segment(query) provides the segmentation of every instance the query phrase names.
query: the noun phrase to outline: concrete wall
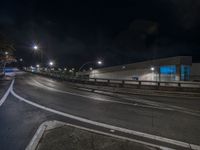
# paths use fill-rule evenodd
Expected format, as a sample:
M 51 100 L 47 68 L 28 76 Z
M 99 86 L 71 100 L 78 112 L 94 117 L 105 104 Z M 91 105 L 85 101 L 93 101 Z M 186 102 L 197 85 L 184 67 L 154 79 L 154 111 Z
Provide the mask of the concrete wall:
M 118 79 L 133 80 L 133 77 L 138 78 L 138 80 L 156 80 L 156 73 L 154 73 L 149 69 L 137 69 L 135 70 L 126 70 L 110 72 L 101 72 L 98 70 L 93 70 L 90 74 L 90 78 L 99 78 L 114 79 Z
M 136 79 L 140 80 L 159 81 L 180 81 L 181 77 L 181 65 L 186 65 L 190 66 L 192 63 L 192 57 L 188 56 L 177 56 L 179 57 L 175 57 L 160 59 L 153 60 L 141 62 L 117 66 L 102 68 L 91 71 L 81 72 L 79 72 L 75 75 L 79 76 L 83 76 L 93 78 L 99 78 L 112 79 L 131 80 Z M 176 66 L 176 73 L 172 74 L 163 74 L 159 75 L 160 70 L 159 67 L 162 66 L 172 66 L 170 65 Z M 153 72 L 151 69 L 152 65 L 155 69 Z
M 191 69 L 191 80 L 193 81 L 197 80 L 200 81 L 200 63 L 193 63 Z
M 113 79 L 129 80 L 133 80 L 133 78 L 140 80 L 157 81 L 159 81 L 159 67 L 155 68 L 155 70 L 153 71 L 150 70 L 150 68 L 142 69 L 133 69 L 129 70 L 123 69 L 120 71 L 105 72 L 101 72 L 101 70 L 93 70 L 89 75 L 90 78 L 96 78 Z M 179 80 L 179 76 L 178 74 L 164 75 L 161 74 L 160 77 L 160 81 L 177 81 Z

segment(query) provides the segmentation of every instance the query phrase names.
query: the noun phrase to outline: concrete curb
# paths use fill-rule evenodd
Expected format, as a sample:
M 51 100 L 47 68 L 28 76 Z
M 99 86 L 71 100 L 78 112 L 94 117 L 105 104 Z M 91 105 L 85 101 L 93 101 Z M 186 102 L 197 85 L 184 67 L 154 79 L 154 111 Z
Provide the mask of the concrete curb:
M 50 120 L 52 121 L 46 121 L 41 124 L 37 130 L 35 134 L 28 145 L 25 150 L 36 150 L 43 135 L 45 131 L 46 131 L 56 128 L 64 126 L 70 126 L 78 128 L 84 130 L 92 132 L 98 134 L 106 135 L 112 137 L 125 140 L 130 140 L 130 141 L 138 143 L 137 140 L 133 141 L 128 138 L 127 138 L 120 136 L 114 135 L 107 133 L 107 134 L 102 132 L 91 129 L 90 129 L 83 127 L 75 125 L 72 125 L 72 124 L 59 121 L 55 120 Z M 173 149 L 162 147 L 160 147 L 161 150 L 175 150 Z M 116 131 L 114 130 L 110 130 L 111 133 Z M 153 145 L 149 145 L 150 147 L 148 148 L 153 147 Z M 143 143 L 144 145 L 146 144 L 144 143 Z M 142 144 L 141 142 L 140 144 Z
M 25 150 L 35 150 L 37 147 L 43 135 L 46 130 L 50 130 L 55 128 L 60 127 L 66 124 L 63 122 L 58 121 L 54 120 L 50 121 L 46 121 L 41 124 L 37 130 L 35 134 L 29 143 Z
M 75 127 L 80 129 L 89 131 L 95 133 L 105 135 L 116 138 L 130 141 L 146 145 L 146 144 L 145 142 L 139 142 L 136 140 L 132 140 L 128 138 L 121 136 L 111 134 L 116 131 L 114 130 L 110 130 L 110 134 L 108 133 L 103 132 L 79 126 L 70 124 L 71 123 L 67 123 L 55 120 L 50 120 L 52 121 L 46 121 L 41 124 L 37 130 L 35 134 L 28 145 L 25 150 L 36 150 L 43 135 L 45 131 L 60 127 L 65 126 L 70 126 Z M 195 145 L 191 144 L 188 145 L 190 145 L 190 149 L 199 150 L 199 147 Z M 173 150 L 175 149 L 160 146 L 159 149 L 162 150 Z M 147 144 L 149 146 L 152 148 L 155 146 L 152 144 Z

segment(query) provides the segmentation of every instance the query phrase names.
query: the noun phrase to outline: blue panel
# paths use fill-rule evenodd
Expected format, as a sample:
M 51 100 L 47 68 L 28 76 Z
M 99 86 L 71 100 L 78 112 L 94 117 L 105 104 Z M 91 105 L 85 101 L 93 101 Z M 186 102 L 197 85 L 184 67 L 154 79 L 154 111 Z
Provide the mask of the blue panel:
M 190 79 L 190 69 L 191 71 L 190 66 L 182 65 L 181 68 L 181 80 L 186 81 Z
M 176 72 L 176 66 L 163 66 L 161 67 L 160 68 L 160 73 L 163 74 L 175 74 Z

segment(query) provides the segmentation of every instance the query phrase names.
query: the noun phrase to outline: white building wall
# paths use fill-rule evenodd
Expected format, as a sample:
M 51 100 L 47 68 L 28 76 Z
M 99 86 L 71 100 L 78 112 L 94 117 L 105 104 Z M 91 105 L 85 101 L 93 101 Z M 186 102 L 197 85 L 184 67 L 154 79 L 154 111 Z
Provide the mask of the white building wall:
M 200 63 L 193 63 L 191 69 L 191 80 L 194 80 L 192 81 L 196 80 L 200 81 Z
M 110 72 L 102 72 L 102 73 L 97 70 L 93 70 L 90 74 L 90 78 L 96 78 L 113 79 L 120 79 L 129 80 L 133 80 L 133 78 L 138 78 L 138 80 L 149 80 L 154 81 L 158 80 L 158 75 L 159 74 L 155 73 L 149 69 L 138 69 L 134 70 L 125 70 Z

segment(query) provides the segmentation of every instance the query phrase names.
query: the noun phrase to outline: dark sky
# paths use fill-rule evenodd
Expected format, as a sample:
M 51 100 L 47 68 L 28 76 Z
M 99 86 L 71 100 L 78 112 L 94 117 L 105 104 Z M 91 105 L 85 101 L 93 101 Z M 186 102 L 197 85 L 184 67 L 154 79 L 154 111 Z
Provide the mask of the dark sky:
M 156 58 L 181 55 L 189 55 L 194 56 L 194 61 L 200 61 L 200 8 L 200 0 L 123 0 L 119 1 L 115 0 L 107 0 L 79 1 L 73 0 L 59 1 L 25 0 L 27 1 L 12 0 L 0 1 L 0 31 L 15 43 L 16 51 L 18 58 L 22 57 L 27 64 L 36 64 L 40 57 L 31 50 L 33 44 L 37 43 L 45 56 L 44 60 L 46 63 L 50 59 L 54 60 L 58 66 L 78 67 L 85 62 L 100 59 L 104 60 L 104 65 L 108 66 L 133 62 Z

